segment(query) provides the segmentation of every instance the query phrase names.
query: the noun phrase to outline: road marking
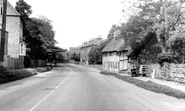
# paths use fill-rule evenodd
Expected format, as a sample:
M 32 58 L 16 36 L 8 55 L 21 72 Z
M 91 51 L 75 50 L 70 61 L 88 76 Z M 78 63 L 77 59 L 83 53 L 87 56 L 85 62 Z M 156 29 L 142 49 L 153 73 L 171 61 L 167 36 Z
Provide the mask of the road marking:
M 41 100 L 28 111 L 32 111 L 46 99 L 56 90 L 53 90 L 49 93 Z M 59 84 L 54 88 L 56 89 L 66 81 L 73 72 L 73 70 L 71 68 L 67 67 L 65 68 L 68 68 L 70 71 L 70 75 L 67 76 L 69 77 L 67 77 Z

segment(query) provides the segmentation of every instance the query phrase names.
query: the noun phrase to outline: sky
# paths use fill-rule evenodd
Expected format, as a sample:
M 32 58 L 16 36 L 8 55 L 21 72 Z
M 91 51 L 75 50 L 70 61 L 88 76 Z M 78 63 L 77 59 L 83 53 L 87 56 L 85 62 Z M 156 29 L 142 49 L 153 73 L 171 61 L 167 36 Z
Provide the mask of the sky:
M 34 17 L 44 16 L 53 21 L 54 32 L 56 30 L 55 39 L 59 43 L 55 45 L 65 49 L 69 49 L 69 47 L 76 47 L 80 45 L 84 42 L 89 40 L 92 38 L 96 38 L 100 36 L 104 39 L 106 39 L 109 31 L 112 25 L 115 24 L 120 24 L 122 19 L 122 10 L 125 6 L 124 7 L 120 0 L 24 0 L 27 4 L 31 5 L 32 9 L 33 12 L 31 16 Z M 10 3 L 15 7 L 15 3 L 19 0 L 9 0 Z

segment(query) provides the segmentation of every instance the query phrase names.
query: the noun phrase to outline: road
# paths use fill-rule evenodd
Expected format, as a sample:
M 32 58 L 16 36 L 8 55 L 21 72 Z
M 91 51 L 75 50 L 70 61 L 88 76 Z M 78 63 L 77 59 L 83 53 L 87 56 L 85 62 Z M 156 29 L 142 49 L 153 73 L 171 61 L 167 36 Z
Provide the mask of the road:
M 178 99 L 169 96 L 148 91 L 118 79 L 112 76 L 101 75 L 98 70 L 81 66 L 65 64 L 61 64 L 59 67 L 55 67 L 51 72 L 41 73 L 35 76 L 5 84 L 0 85 L 0 111 L 185 111 L 185 101 Z

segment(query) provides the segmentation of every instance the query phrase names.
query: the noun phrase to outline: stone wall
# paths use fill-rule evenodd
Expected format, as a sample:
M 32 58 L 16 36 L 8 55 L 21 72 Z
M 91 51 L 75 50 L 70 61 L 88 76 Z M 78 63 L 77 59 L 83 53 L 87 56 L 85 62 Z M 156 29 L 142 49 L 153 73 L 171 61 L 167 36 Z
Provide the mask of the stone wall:
M 167 63 L 162 66 L 164 67 L 160 67 L 160 65 L 158 64 L 152 64 L 148 65 L 147 76 L 151 76 L 153 71 L 154 71 L 155 68 L 155 78 L 163 79 L 167 80 L 174 81 L 182 83 L 185 83 L 185 64 L 169 64 Z
M 170 67 L 171 71 L 170 69 L 170 80 L 179 82 L 184 83 L 185 83 L 185 64 L 171 64 Z

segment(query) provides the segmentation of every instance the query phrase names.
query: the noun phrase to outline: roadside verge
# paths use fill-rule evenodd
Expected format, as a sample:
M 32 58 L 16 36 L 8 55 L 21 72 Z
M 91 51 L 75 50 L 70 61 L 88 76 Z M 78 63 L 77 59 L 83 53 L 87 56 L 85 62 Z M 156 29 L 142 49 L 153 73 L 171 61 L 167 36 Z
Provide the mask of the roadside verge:
M 0 72 L 0 84 L 5 83 L 12 81 L 18 80 L 28 77 L 35 75 L 39 73 L 46 72 L 46 71 L 50 71 L 52 69 L 47 67 L 45 68 L 33 68 L 35 69 L 31 68 L 23 69 L 12 70 Z
M 150 81 L 144 81 L 137 79 L 134 78 L 129 76 L 124 76 L 114 73 L 105 71 L 101 71 L 100 73 L 106 75 L 110 75 L 115 76 L 115 77 L 127 82 L 128 82 L 137 86 L 145 89 L 148 90 L 158 93 L 160 93 L 175 97 L 179 99 L 185 99 L 185 92 L 175 89 L 172 88 L 167 86 L 158 84 L 149 80 Z

